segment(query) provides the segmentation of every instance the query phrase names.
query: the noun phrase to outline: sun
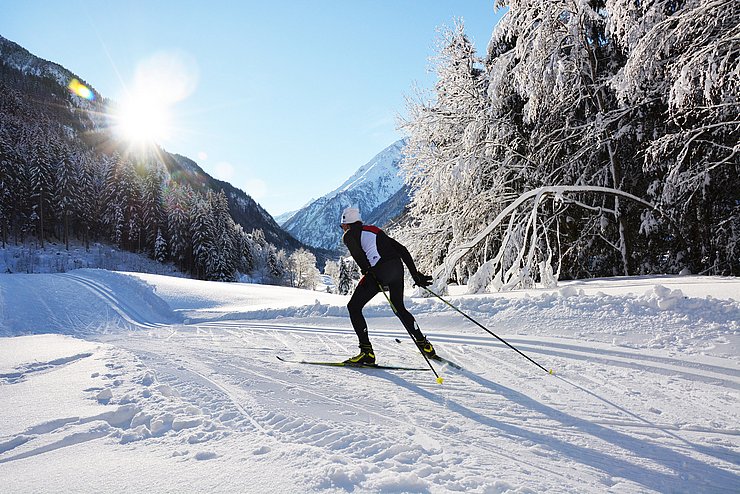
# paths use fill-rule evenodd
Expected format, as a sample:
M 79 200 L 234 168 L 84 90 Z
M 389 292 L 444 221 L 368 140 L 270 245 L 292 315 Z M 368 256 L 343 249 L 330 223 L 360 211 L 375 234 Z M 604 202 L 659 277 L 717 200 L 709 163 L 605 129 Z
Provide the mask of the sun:
M 175 51 L 158 51 L 137 63 L 133 79 L 130 83 L 125 84 L 123 97 L 112 103 L 108 109 L 109 125 L 120 140 L 128 143 L 130 148 L 142 150 L 160 145 L 176 136 L 183 129 L 173 127 L 170 117 L 172 108 L 179 102 L 183 101 L 193 93 L 197 86 L 199 73 L 196 60 L 185 52 Z M 72 90 L 78 94 L 77 84 Z
M 135 145 L 147 145 L 159 143 L 168 137 L 170 132 L 169 115 L 166 106 L 146 98 L 130 98 L 122 103 L 112 114 L 113 126 L 119 137 Z

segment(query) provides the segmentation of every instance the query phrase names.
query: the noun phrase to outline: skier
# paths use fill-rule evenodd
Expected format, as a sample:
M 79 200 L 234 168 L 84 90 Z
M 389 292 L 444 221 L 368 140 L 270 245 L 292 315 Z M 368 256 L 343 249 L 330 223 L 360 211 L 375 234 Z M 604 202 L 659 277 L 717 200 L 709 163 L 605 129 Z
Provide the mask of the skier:
M 363 307 L 381 290 L 381 286 L 387 286 L 390 293 L 390 299 L 395 312 L 421 351 L 429 357 L 435 357 L 436 353 L 432 345 L 420 330 L 414 318 L 405 307 L 403 300 L 404 282 L 403 261 L 406 265 L 416 285 L 423 287 L 431 285 L 432 277 L 418 272 L 411 256 L 404 246 L 384 233 L 380 228 L 370 225 L 363 225 L 359 209 L 348 207 L 342 213 L 341 226 L 344 231 L 342 239 L 361 271 L 363 275 L 347 306 L 349 311 L 351 322 L 359 340 L 360 354 L 348 359 L 344 363 L 355 364 L 375 364 L 375 355 L 368 334 L 366 321 L 362 313 Z

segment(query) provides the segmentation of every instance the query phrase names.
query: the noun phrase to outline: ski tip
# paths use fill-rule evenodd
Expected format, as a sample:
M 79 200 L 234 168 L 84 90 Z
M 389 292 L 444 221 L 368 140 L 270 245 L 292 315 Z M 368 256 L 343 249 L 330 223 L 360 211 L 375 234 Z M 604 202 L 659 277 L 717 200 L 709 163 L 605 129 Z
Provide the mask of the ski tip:
M 444 378 L 442 377 L 438 377 L 437 376 L 436 381 L 438 384 L 442 384 L 444 380 Z
M 555 373 L 553 369 L 550 369 L 549 372 L 550 375 L 555 375 Z

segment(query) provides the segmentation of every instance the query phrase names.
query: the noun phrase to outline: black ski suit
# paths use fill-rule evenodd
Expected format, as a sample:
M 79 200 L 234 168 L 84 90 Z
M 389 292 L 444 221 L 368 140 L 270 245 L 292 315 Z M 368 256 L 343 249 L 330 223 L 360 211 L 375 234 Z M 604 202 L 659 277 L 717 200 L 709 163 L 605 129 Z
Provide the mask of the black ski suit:
M 406 329 L 417 342 L 426 338 L 418 328 L 413 317 L 405 307 L 403 302 L 404 282 L 403 261 L 414 278 L 419 275 L 411 256 L 405 246 L 390 237 L 378 227 L 357 222 L 351 224 L 342 239 L 361 271 L 363 275 L 347 306 L 352 324 L 361 345 L 370 346 L 366 321 L 362 313 L 363 308 L 380 290 L 380 285 L 388 287 L 391 302 L 397 315 Z

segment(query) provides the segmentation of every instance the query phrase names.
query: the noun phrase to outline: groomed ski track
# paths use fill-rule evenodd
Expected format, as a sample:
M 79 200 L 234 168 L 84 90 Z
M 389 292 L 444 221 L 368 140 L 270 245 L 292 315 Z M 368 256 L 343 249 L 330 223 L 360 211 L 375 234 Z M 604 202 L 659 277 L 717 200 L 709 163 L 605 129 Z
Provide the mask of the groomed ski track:
M 345 355 L 352 331 L 312 325 L 223 321 L 192 326 L 171 327 L 169 332 L 131 332 L 123 339 L 108 340 L 137 354 L 164 380 L 215 418 L 234 409 L 270 443 L 301 444 L 344 459 L 333 468 L 346 470 L 339 478 L 368 475 L 379 468 L 411 473 L 444 490 L 473 490 L 487 479 L 505 478 L 510 485 L 537 485 L 536 491 L 559 491 L 565 486 L 586 492 L 618 486 L 622 492 L 732 492 L 737 481 L 738 455 L 729 445 L 737 444 L 739 431 L 693 426 L 674 422 L 673 416 L 703 416 L 717 414 L 710 403 L 679 392 L 674 400 L 666 396 L 665 388 L 693 390 L 721 399 L 723 392 L 710 390 L 717 385 L 740 389 L 740 371 L 720 365 L 707 366 L 638 351 L 610 350 L 608 346 L 511 338 L 510 342 L 537 358 L 549 361 L 556 370 L 556 376 L 547 375 L 521 357 L 491 339 L 432 330 L 429 335 L 447 357 L 465 367 L 465 372 L 438 365 L 446 379 L 442 386 L 423 373 L 353 369 L 302 368 L 275 361 L 275 348 L 306 355 L 307 348 L 322 355 Z M 411 345 L 394 341 L 402 334 L 392 331 L 374 332 L 376 352 L 389 362 L 420 363 Z M 653 406 L 655 396 L 665 397 L 659 407 Z
M 344 317 L 282 318 L 256 321 L 237 319 L 184 324 L 141 314 L 138 302 L 106 289 L 103 282 L 61 275 L 56 278 L 83 287 L 131 326 L 84 337 L 115 347 L 110 361 L 126 371 L 128 363 L 146 371 L 181 404 L 179 409 L 200 417 L 184 436 L 177 430 L 133 443 L 137 448 L 200 445 L 212 452 L 214 458 L 248 468 L 252 459 L 274 462 L 274 474 L 307 491 L 413 492 L 736 492 L 740 481 L 740 434 L 731 409 L 740 389 L 740 371 L 737 360 L 698 354 L 681 354 L 662 348 L 632 348 L 582 339 L 507 333 L 506 328 L 492 327 L 500 336 L 556 373 L 550 376 L 513 351 L 461 320 L 454 326 L 434 313 L 419 316 L 420 324 L 441 355 L 462 366 L 463 371 L 432 361 L 446 381 L 439 386 L 430 373 L 299 366 L 276 361 L 275 354 L 325 359 L 344 357 L 355 350 L 355 335 Z M 393 317 L 372 317 L 370 332 L 380 364 L 424 365 L 422 358 Z M 15 448 L 39 439 L 19 430 L 15 436 L 0 438 L 0 475 L 15 463 L 46 451 L 43 447 L 19 455 Z M 94 434 L 79 441 L 98 440 L 106 434 Z

